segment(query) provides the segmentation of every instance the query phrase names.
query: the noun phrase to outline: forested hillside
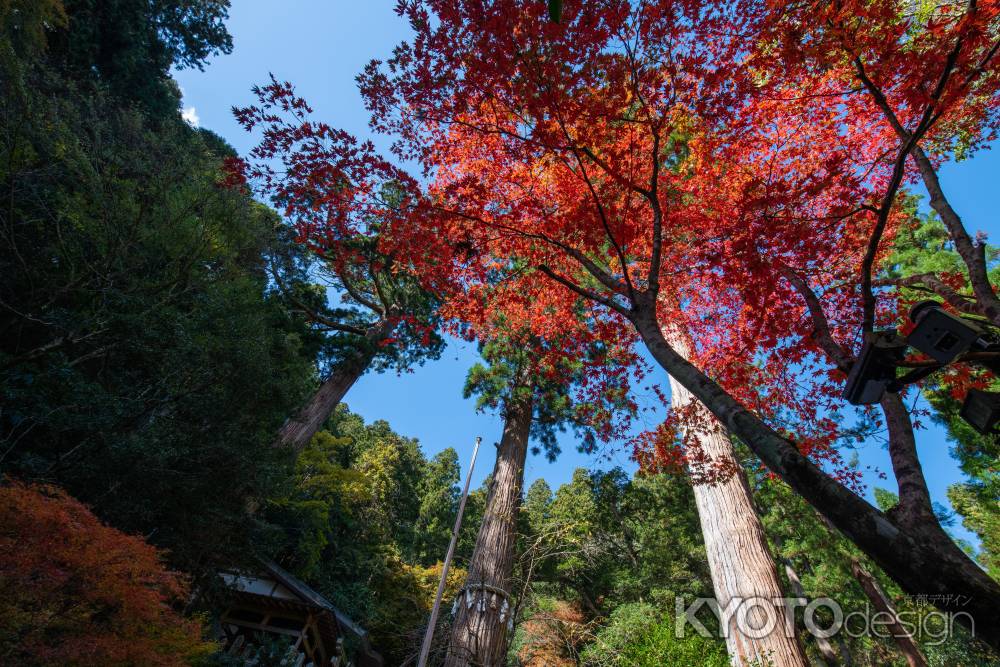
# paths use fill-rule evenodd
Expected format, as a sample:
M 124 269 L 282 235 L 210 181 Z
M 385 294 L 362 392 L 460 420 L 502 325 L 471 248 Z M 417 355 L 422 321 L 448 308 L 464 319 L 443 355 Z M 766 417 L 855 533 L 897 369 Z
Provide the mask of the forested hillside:
M 391 152 L 320 120 L 293 85 L 261 71 L 251 98 L 225 101 L 254 147 L 239 155 L 223 136 L 184 120 L 175 73 L 240 49 L 228 31 L 230 0 L 0 0 L 0 665 L 334 665 L 790 667 L 1000 666 L 1000 315 L 998 251 L 964 224 L 937 177 L 943 165 L 995 146 L 1000 120 L 1000 5 L 894 2 L 803 3 L 474 0 L 400 2 L 396 11 L 411 35 L 391 53 L 377 53 L 356 79 L 372 126 Z M 477 466 L 489 474 L 464 497 L 469 455 L 351 407 L 351 392 L 361 377 L 435 367 L 450 340 L 479 351 L 463 385 L 448 389 L 503 425 L 483 438 Z M 948 447 L 963 478 L 935 496 L 927 447 Z M 887 452 L 877 488 L 859 454 L 864 443 Z M 541 458 L 561 465 L 559 484 L 530 469 Z M 925 443 L 925 422 L 935 422 L 950 442 Z M 640 391 L 668 415 L 651 426 Z M 585 458 L 582 468 L 565 460 L 569 447 Z

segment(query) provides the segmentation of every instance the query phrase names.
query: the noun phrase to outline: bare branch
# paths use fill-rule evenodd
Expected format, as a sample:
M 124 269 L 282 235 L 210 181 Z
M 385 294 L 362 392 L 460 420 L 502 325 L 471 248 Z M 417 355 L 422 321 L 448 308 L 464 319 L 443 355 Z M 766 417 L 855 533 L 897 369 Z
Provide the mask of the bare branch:
M 552 279 L 568 288 L 584 298 L 592 300 L 608 308 L 625 316 L 629 315 L 628 310 L 613 301 L 579 285 L 555 272 L 549 267 L 545 265 L 541 265 L 537 268 Z
M 614 170 L 602 159 L 588 147 L 585 146 L 578 149 L 582 152 L 596 164 L 615 181 L 624 187 L 647 198 L 650 196 L 649 191 L 626 179 Z
M 953 289 L 933 274 L 926 273 L 895 279 L 876 281 L 876 284 L 892 285 L 900 287 L 923 290 L 938 296 L 958 311 L 967 314 L 989 317 L 983 308 L 976 302 L 974 298 L 965 296 Z
M 804 299 L 813 322 L 814 330 L 814 335 L 820 346 L 841 371 L 848 372 L 854 360 L 851 354 L 833 337 L 828 320 L 818 297 L 805 280 L 789 267 L 782 265 L 781 270 L 784 277 L 800 294 Z
M 889 184 L 884 195 L 862 264 L 861 271 L 861 286 L 863 306 L 862 330 L 866 332 L 872 331 L 874 327 L 875 311 L 876 302 L 872 287 L 872 273 L 879 246 L 883 235 L 899 188 L 905 172 L 905 163 L 910 150 L 915 143 L 914 134 L 903 141 L 894 164 Z
M 663 228 L 662 230 L 663 214 L 658 195 L 658 182 L 660 166 L 659 150 L 660 146 L 660 135 L 658 129 L 654 129 L 653 148 L 653 163 L 648 200 L 653 212 L 652 242 L 648 280 L 649 290 L 655 300 L 659 292 L 659 275 L 662 259 Z

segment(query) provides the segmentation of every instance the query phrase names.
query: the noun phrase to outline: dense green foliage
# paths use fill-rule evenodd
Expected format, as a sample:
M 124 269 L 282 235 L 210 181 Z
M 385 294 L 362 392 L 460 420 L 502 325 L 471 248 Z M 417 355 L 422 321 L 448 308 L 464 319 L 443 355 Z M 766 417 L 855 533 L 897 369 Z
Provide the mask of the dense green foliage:
M 377 234 L 368 237 L 360 236 L 344 244 L 354 263 L 347 263 L 329 256 L 319 257 L 310 253 L 284 253 L 272 262 L 271 269 L 277 286 L 293 312 L 308 321 L 313 331 L 324 340 L 317 362 L 324 375 L 355 356 L 365 360 L 364 370 L 383 372 L 391 369 L 399 372 L 439 357 L 446 343 L 438 331 L 437 299 L 396 267 L 394 263 L 376 250 Z M 382 332 L 372 337 L 366 335 L 377 331 Z M 331 300 L 331 291 L 337 296 Z
M 458 460 L 450 449 L 427 461 L 414 440 L 399 437 L 384 422 L 368 425 L 342 409 L 296 462 L 272 445 L 278 428 L 313 392 L 321 374 L 355 352 L 372 356 L 371 368 L 402 368 L 441 351 L 441 339 L 433 329 L 433 300 L 401 277 L 322 262 L 295 243 L 278 215 L 239 190 L 224 187 L 223 161 L 234 152 L 221 138 L 183 123 L 170 67 L 201 66 L 211 54 L 232 48 L 223 24 L 229 3 L 221 0 L 0 2 L 0 183 L 7 194 L 0 215 L 0 460 L 2 474 L 60 484 L 112 525 L 165 549 L 169 562 L 212 590 L 217 570 L 256 565 L 257 559 L 277 557 L 370 627 L 390 661 L 413 642 L 394 630 L 419 631 L 448 541 L 457 503 Z M 377 345 L 349 329 L 365 329 L 386 313 L 370 313 L 362 301 L 377 294 L 391 300 L 393 315 L 410 314 L 421 327 L 396 327 L 393 344 Z M 328 303 L 328 283 L 344 294 L 344 274 L 354 292 L 341 304 Z M 481 490 L 470 504 L 470 516 L 481 515 Z M 358 257 L 373 244 L 359 238 Z M 463 554 L 471 550 L 470 537 L 465 530 Z
M 607 624 L 596 633 L 593 641 L 581 654 L 581 663 L 589 667 L 657 667 L 661 665 L 670 665 L 676 667 L 725 667 L 730 664 L 724 647 L 720 642 L 694 635 L 683 639 L 676 638 L 672 615 L 664 613 L 653 605 L 642 603 L 632 603 L 620 606 L 613 611 Z
M 427 460 L 415 439 L 399 436 L 383 420 L 368 424 L 341 406 L 328 424 L 328 429 L 317 434 L 298 458 L 292 487 L 287 495 L 273 500 L 267 513 L 272 522 L 282 526 L 287 537 L 281 561 L 370 631 L 389 664 L 398 664 L 414 651 L 440 575 L 439 561 L 445 556 L 457 508 L 459 469 L 457 453 L 450 447 Z M 462 556 L 448 578 L 457 582 L 462 579 Z
M 537 455 L 543 452 L 549 461 L 554 461 L 560 453 L 558 435 L 570 431 L 579 441 L 581 451 L 592 451 L 596 444 L 598 432 L 614 427 L 616 420 L 629 419 L 634 413 L 634 407 L 624 398 L 627 394 L 627 379 L 617 378 L 605 387 L 599 398 L 600 406 L 583 402 L 579 391 L 586 379 L 582 360 L 559 358 L 553 363 L 539 360 L 545 353 L 546 342 L 534 337 L 512 335 L 508 338 L 495 339 L 479 347 L 484 363 L 474 364 L 468 373 L 464 391 L 465 398 L 476 397 L 477 410 L 502 410 L 519 393 L 529 393 L 532 399 L 531 453 Z M 593 355 L 599 354 L 601 346 L 596 344 L 582 353 Z
M 179 99 L 179 90 L 169 74 L 170 67 L 202 67 L 211 55 L 231 52 L 232 40 L 223 22 L 228 18 L 229 0 L 63 0 L 67 21 L 48 30 L 49 56 L 55 65 L 75 79 L 97 83 L 122 103 L 136 103 L 154 119 L 174 120 Z
M 218 187 L 221 160 L 230 150 L 215 135 L 190 128 L 177 116 L 154 123 L 142 110 L 118 103 L 102 85 L 59 72 L 57 55 L 16 58 L 8 42 L 3 49 L 0 104 L 0 183 L 7 194 L 0 215 L 0 336 L 0 451 L 4 473 L 60 484 L 119 529 L 149 536 L 154 544 L 169 549 L 172 564 L 199 576 L 211 574 L 219 563 L 245 562 L 266 545 L 259 522 L 245 512 L 247 497 L 270 495 L 286 464 L 269 446 L 275 430 L 311 388 L 317 341 L 302 321 L 291 316 L 269 288 L 265 267 L 269 254 L 295 251 L 281 234 L 277 216 L 242 193 Z M 71 20 L 83 21 L 76 9 L 66 8 Z
M 526 537 L 541 558 L 535 565 L 535 581 L 555 588 L 566 598 L 577 601 L 594 616 L 605 614 L 622 604 L 635 601 L 651 602 L 672 609 L 674 595 L 704 596 L 710 594 L 711 588 L 691 489 L 683 479 L 666 475 L 641 476 L 631 479 L 619 468 L 604 473 L 576 469 L 571 482 L 562 486 L 550 497 L 544 481 L 539 480 L 529 488 L 525 505 Z M 558 554 L 547 558 L 546 553 Z
M 553 492 L 543 479 L 533 483 L 526 493 L 521 516 L 521 555 L 518 573 L 524 595 L 523 623 L 512 651 L 522 658 L 538 653 L 544 645 L 547 659 L 576 660 L 585 658 L 585 664 L 701 664 L 684 660 L 704 653 L 707 659 L 725 649 L 720 642 L 694 638 L 690 641 L 673 641 L 672 619 L 675 595 L 688 599 L 712 595 L 692 489 L 684 478 L 665 474 L 630 476 L 618 468 L 606 472 L 577 469 L 571 481 Z M 635 637 L 634 653 L 621 651 L 623 637 Z M 551 641 L 553 632 L 563 635 L 562 641 Z

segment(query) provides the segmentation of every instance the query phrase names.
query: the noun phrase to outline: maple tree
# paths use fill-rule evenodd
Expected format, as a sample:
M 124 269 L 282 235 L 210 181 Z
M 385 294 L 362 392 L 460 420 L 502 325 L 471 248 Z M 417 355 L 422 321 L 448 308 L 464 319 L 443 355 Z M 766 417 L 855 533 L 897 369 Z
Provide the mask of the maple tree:
M 881 401 L 904 510 L 884 515 L 852 491 L 852 478 L 825 472 L 814 459 L 836 462 L 837 425 L 823 414 L 836 405 L 834 389 L 853 362 L 853 334 L 884 324 L 899 312 L 893 294 L 875 287 L 873 273 L 899 220 L 898 196 L 911 154 L 921 167 L 919 141 L 939 142 L 995 125 L 996 3 L 978 3 L 960 16 L 911 16 L 897 3 L 836 3 L 869 47 L 887 55 L 884 76 L 897 75 L 900 90 L 913 91 L 902 130 L 886 131 L 853 109 L 870 99 L 832 87 L 850 62 L 829 45 L 838 33 L 814 18 L 812 4 L 795 5 L 793 13 L 764 3 L 590 2 L 566 7 L 559 25 L 544 20 L 544 7 L 528 1 L 399 3 L 416 35 L 386 62 L 369 64 L 360 80 L 376 129 L 395 135 L 398 158 L 419 161 L 432 178 L 422 222 L 395 231 L 413 245 L 429 238 L 451 238 L 481 255 L 524 263 L 518 290 L 540 295 L 561 284 L 566 309 L 590 308 L 594 319 L 628 323 L 656 361 L 780 477 L 821 512 L 910 592 L 965 592 L 978 630 L 997 641 L 999 587 L 960 551 L 930 516 L 909 413 L 895 393 Z M 664 326 L 685 325 L 697 345 L 688 361 L 664 335 Z M 992 289 L 981 284 L 969 306 L 989 316 Z M 863 82 L 876 109 L 885 110 L 878 89 Z M 978 264 L 960 249 L 974 283 Z M 953 219 L 948 231 L 958 247 L 964 242 Z M 971 145 L 990 135 L 976 131 Z
M 408 269 L 461 305 L 449 314 L 474 321 L 500 301 L 469 302 L 470 285 L 494 286 L 498 269 L 506 271 L 507 291 L 531 306 L 521 314 L 532 327 L 583 315 L 596 338 L 626 346 L 640 340 L 658 364 L 699 402 L 673 416 L 690 433 L 714 418 L 878 563 L 908 592 L 964 593 L 978 628 L 996 629 L 1000 588 L 957 548 L 934 519 L 916 450 L 912 419 L 899 394 L 886 394 L 872 423 L 884 419 L 901 502 L 894 512 L 884 514 L 857 495 L 857 475 L 843 466 L 836 445 L 844 433 L 834 419 L 845 371 L 853 365 L 855 336 L 897 321 L 903 305 L 892 288 L 875 278 L 896 228 L 907 218 L 900 204 L 911 156 L 932 195 L 932 205 L 948 214 L 932 167 L 959 144 L 970 149 L 989 139 L 996 124 L 996 3 L 978 3 L 964 14 L 935 9 L 921 14 L 891 2 L 836 4 L 828 21 L 813 21 L 809 2 L 792 7 L 750 2 L 593 2 L 567 7 L 558 24 L 545 20 L 543 5 L 513 0 L 482 2 L 402 1 L 398 8 L 416 34 L 385 63 L 373 61 L 359 79 L 376 130 L 394 135 L 396 158 L 423 166 L 427 189 L 373 151 L 303 117 L 272 135 L 307 183 L 325 183 L 336 194 L 318 225 L 302 225 L 305 238 L 321 247 L 359 211 L 379 209 L 381 248 L 407 248 Z M 972 299 L 957 293 L 945 276 L 925 276 L 922 283 L 957 308 L 991 317 L 992 287 L 979 284 Z M 980 253 L 954 216 L 946 223 L 974 284 L 982 262 L 960 248 L 967 241 Z M 314 162 L 316 141 L 297 154 L 296 140 L 318 133 L 343 145 Z M 860 45 L 877 54 L 877 80 L 845 54 Z M 378 200 L 375 183 L 394 182 L 405 194 L 393 208 Z M 308 110 L 285 86 L 271 85 L 284 110 Z M 668 454 L 674 435 L 668 427 L 653 441 L 655 458 Z M 706 459 L 693 440 L 681 460 Z M 672 330 L 691 337 L 690 350 L 680 350 Z M 933 146 L 930 166 L 919 156 Z
M 988 275 L 985 238 L 970 235 L 941 185 L 937 170 L 943 160 L 965 157 L 993 142 L 1000 127 L 1000 9 L 996 2 L 906 4 L 881 0 L 871 3 L 799 3 L 779 8 L 763 4 L 762 38 L 772 45 L 761 57 L 772 81 L 762 87 L 765 91 L 780 80 L 811 93 L 802 99 L 807 109 L 837 105 L 838 118 L 852 134 L 868 138 L 872 147 L 892 159 L 892 175 L 880 201 L 869 204 L 885 219 L 897 188 L 908 180 L 920 180 L 930 195 L 929 205 L 939 215 L 964 266 L 972 294 L 963 296 L 955 283 L 930 274 L 918 283 L 960 311 L 985 317 L 994 324 L 1000 324 L 1000 303 Z M 879 243 L 875 232 L 869 254 Z
M 0 655 L 7 664 L 156 665 L 183 665 L 214 652 L 216 645 L 202 640 L 202 629 L 198 620 L 185 618 L 170 606 L 185 601 L 189 589 L 185 577 L 164 567 L 159 552 L 140 538 L 128 535 L 101 523 L 86 507 L 57 488 L 13 481 L 0 486 L 0 621 Z

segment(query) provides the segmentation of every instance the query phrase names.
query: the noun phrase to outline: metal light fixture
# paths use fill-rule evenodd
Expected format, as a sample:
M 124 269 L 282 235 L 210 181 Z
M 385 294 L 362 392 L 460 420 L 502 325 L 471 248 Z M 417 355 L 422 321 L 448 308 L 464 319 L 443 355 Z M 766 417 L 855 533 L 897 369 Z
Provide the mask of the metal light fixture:
M 897 377 L 896 363 L 902 360 L 907 346 L 906 341 L 893 330 L 866 334 L 860 355 L 850 370 L 844 392 L 844 398 L 853 405 L 865 405 L 878 403 L 889 386 Z
M 978 389 L 970 389 L 960 411 L 960 416 L 976 430 L 986 436 L 997 431 L 997 425 L 1000 420 L 1000 393 L 983 391 Z
M 939 303 L 932 301 L 922 301 L 911 308 L 910 319 L 916 326 L 907 338 L 908 344 L 944 365 L 950 363 L 961 354 L 974 347 L 985 348 L 987 344 L 983 337 L 985 332 L 975 324 L 951 314 L 942 309 Z
M 916 326 L 907 339 L 910 345 L 944 365 L 951 363 L 959 356 L 971 350 L 980 352 L 996 350 L 997 346 L 991 343 L 985 330 L 976 324 L 948 313 L 936 301 L 924 301 L 917 304 L 911 309 L 910 318 Z M 1000 422 L 1000 393 L 969 389 L 960 411 L 960 417 L 980 433 L 987 435 L 998 431 L 997 427 Z M 996 359 L 988 358 L 972 362 L 997 373 L 1000 368 Z

